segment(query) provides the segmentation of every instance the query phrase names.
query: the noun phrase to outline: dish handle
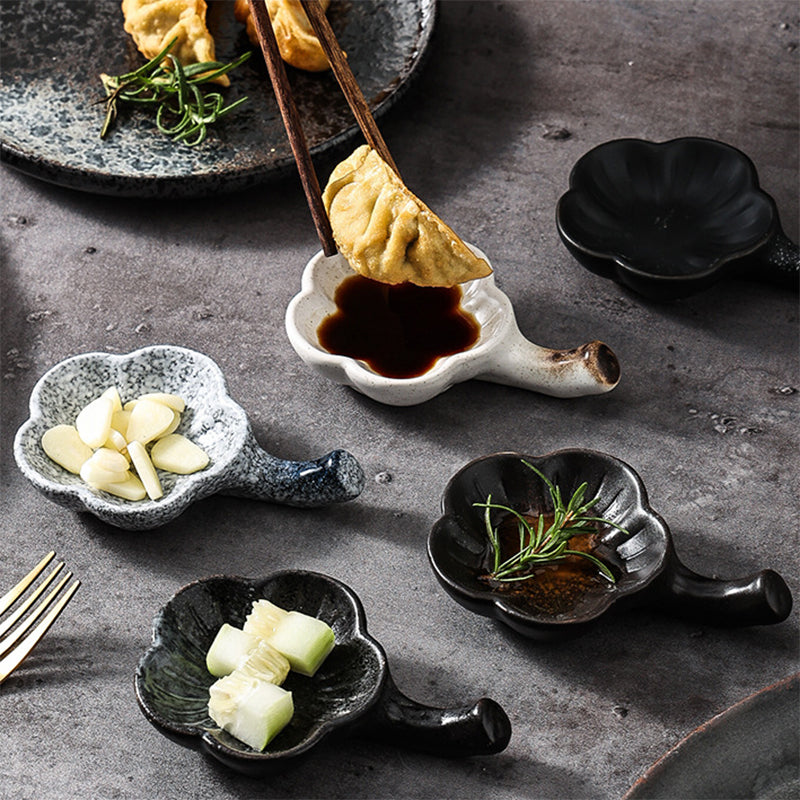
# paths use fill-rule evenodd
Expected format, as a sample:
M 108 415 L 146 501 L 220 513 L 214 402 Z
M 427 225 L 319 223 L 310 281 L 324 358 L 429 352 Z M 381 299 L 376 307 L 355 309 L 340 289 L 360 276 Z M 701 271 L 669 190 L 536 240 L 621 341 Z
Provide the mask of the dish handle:
M 315 460 L 303 461 L 293 461 L 276 458 L 261 448 L 250 433 L 236 460 L 230 465 L 227 486 L 220 490 L 225 494 L 298 507 L 315 507 L 352 500 L 358 496 L 364 488 L 365 480 L 364 472 L 356 458 L 346 450 L 337 449 Z
M 800 248 L 784 233 L 779 223 L 772 235 L 764 246 L 755 252 L 749 260 L 746 268 L 748 276 L 786 288 L 797 291 L 800 287 Z
M 488 698 L 482 698 L 471 706 L 444 709 L 425 706 L 407 697 L 398 690 L 391 676 L 387 675 L 381 696 L 364 723 L 361 733 L 389 743 L 444 757 L 463 757 L 495 754 L 505 749 L 511 737 L 511 725 L 507 715 L 499 704 Z
M 656 605 L 663 610 L 707 624 L 736 627 L 779 623 L 787 618 L 792 608 L 792 595 L 784 579 L 772 570 L 766 569 L 746 578 L 727 580 L 704 577 L 687 568 L 674 554 L 655 587 L 657 596 Z
M 609 346 L 599 341 L 592 341 L 573 349 L 563 350 L 550 349 L 535 344 L 524 337 L 514 321 L 501 344 L 495 347 L 488 369 L 475 377 L 479 379 L 534 391 L 551 396 L 567 398 L 606 393 L 616 386 L 620 377 L 620 367 L 616 356 Z

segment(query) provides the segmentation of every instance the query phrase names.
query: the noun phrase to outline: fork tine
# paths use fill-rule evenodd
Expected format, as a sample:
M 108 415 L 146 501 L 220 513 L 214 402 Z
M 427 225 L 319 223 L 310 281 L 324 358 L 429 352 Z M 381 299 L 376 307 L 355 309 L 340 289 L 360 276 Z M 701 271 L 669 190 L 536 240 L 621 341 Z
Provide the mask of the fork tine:
M 55 587 L 31 614 L 12 632 L 5 638 L 0 641 L 0 657 L 9 651 L 15 644 L 39 618 L 46 610 L 72 576 L 72 572 L 68 572 Z
M 13 588 L 0 599 L 0 614 L 5 613 L 40 574 L 55 555 L 55 551 L 51 551 L 40 561 L 38 565 Z
M 50 584 L 59 573 L 64 566 L 64 562 L 58 562 L 51 573 L 47 577 L 25 601 L 11 614 L 0 625 L 0 642 L 3 637 L 25 613 Z
M 56 620 L 79 587 L 81 582 L 77 579 L 53 606 L 46 615 L 12 652 L 0 660 L 0 685 L 19 666 Z M 52 596 L 60 590 L 64 583 L 71 576 L 67 575 L 35 613 L 36 619 L 50 602 Z

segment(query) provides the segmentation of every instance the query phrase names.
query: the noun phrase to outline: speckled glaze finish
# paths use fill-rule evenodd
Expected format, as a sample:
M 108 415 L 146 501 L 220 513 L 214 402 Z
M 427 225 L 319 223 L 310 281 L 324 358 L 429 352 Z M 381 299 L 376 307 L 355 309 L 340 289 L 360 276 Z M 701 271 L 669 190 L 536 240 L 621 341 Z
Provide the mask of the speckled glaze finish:
M 355 593 L 340 581 L 318 573 L 290 569 L 261 579 L 221 576 L 196 581 L 177 592 L 155 618 L 152 643 L 141 659 L 135 675 L 135 692 L 143 713 L 161 732 L 185 746 L 201 750 L 235 770 L 250 775 L 265 775 L 290 767 L 330 733 L 343 731 L 381 738 L 399 745 L 446 755 L 488 754 L 504 749 L 511 734 L 507 716 L 495 702 L 485 699 L 466 709 L 435 709 L 417 704 L 400 693 L 392 682 L 384 649 L 367 632 L 364 608 Z M 208 716 L 208 689 L 215 679 L 206 670 L 205 656 L 220 626 L 225 622 L 240 628 L 255 599 L 265 598 L 288 610 L 296 610 L 324 620 L 333 628 L 337 645 L 312 679 L 291 672 L 283 687 L 292 692 L 296 713 L 286 728 L 260 753 L 221 730 Z
M 91 353 L 74 356 L 54 366 L 37 382 L 30 399 L 30 418 L 19 428 L 14 441 L 14 455 L 19 468 L 40 492 L 55 502 L 78 511 L 88 511 L 112 525 L 127 529 L 154 529 L 179 515 L 190 503 L 219 492 L 295 506 L 317 506 L 356 498 L 364 487 L 364 474 L 354 456 L 339 449 L 315 461 L 289 461 L 273 457 L 258 446 L 244 410 L 229 397 L 221 370 L 209 357 L 185 348 L 161 344 L 122 355 Z M 56 424 L 72 424 L 80 410 L 109 386 L 117 386 L 124 402 L 146 392 L 169 392 L 182 396 L 187 406 L 178 431 L 203 448 L 211 459 L 208 468 L 188 476 L 158 471 L 165 495 L 158 500 L 128 501 L 90 488 L 79 476 L 71 474 L 49 459 L 40 445 L 42 434 Z
M 690 137 L 658 143 L 635 139 L 611 140 L 591 150 L 576 163 L 570 174 L 569 189 L 559 200 L 555 217 L 561 238 L 574 257 L 585 267 L 655 300 L 675 299 L 705 289 L 725 275 L 742 276 L 796 289 L 800 286 L 800 250 L 783 233 L 774 199 L 760 188 L 757 172 L 751 160 L 739 150 L 716 140 Z
M 319 344 L 317 329 L 324 318 L 336 309 L 334 297 L 337 288 L 353 271 L 341 253 L 328 258 L 320 251 L 308 263 L 303 273 L 301 290 L 288 305 L 285 320 L 287 335 L 293 347 L 303 361 L 332 381 L 349 386 L 377 401 L 390 405 L 407 406 L 422 403 L 442 393 L 455 384 L 474 378 L 517 387 L 559 397 L 571 397 L 604 393 L 614 388 L 620 379 L 620 368 L 615 355 L 607 345 L 594 341 L 571 350 L 552 350 L 529 342 L 519 331 L 511 301 L 495 284 L 493 275 L 463 284 L 462 308 L 476 318 L 481 327 L 479 339 L 471 349 L 441 358 L 425 375 L 407 379 L 389 378 L 376 373 L 360 361 L 328 352 Z M 479 257 L 489 260 L 479 249 L 471 247 Z
M 768 798 L 772 800 L 788 800 L 800 796 L 800 727 L 798 723 L 798 709 L 800 705 L 800 672 L 795 674 L 744 699 L 699 727 L 679 743 L 649 769 L 624 796 L 623 800 L 671 800 L 675 798 L 707 798 L 717 800 L 730 800 L 734 798 Z
M 103 96 L 99 73 L 122 74 L 145 62 L 124 30 L 120 3 L 103 0 L 68 1 L 30 0 L 24 4 L 0 3 L 0 49 L 4 57 L 0 82 L 0 156 L 5 163 L 38 178 L 80 190 L 121 196 L 168 197 L 206 196 L 248 188 L 294 169 L 294 161 L 261 56 L 258 52 L 232 74 L 232 86 L 225 92 L 229 103 L 246 95 L 249 102 L 212 128 L 206 143 L 194 148 L 174 144 L 144 115 L 125 112 L 106 142 L 99 139 L 104 107 L 93 102 Z M 379 116 L 398 100 L 423 61 L 436 19 L 436 0 L 394 0 L 390 3 L 334 1 L 328 16 L 373 113 Z M 357 137 L 358 128 L 332 74 L 288 70 L 308 143 L 315 156 Z M 231 2 L 211 2 L 208 17 L 217 45 L 217 57 L 227 62 L 252 46 L 233 15 Z
M 546 641 L 577 636 L 612 608 L 647 606 L 707 624 L 729 626 L 772 624 L 785 620 L 792 608 L 792 594 L 781 576 L 769 569 L 739 580 L 719 580 L 700 576 L 683 565 L 677 557 L 667 523 L 649 506 L 645 486 L 636 472 L 621 460 L 592 450 L 563 450 L 540 456 L 500 453 L 476 459 L 457 472 L 446 485 L 442 501 L 443 516 L 435 523 L 428 540 L 428 557 L 435 575 L 449 596 L 472 612 L 495 618 L 528 638 Z M 491 496 L 493 502 L 519 510 L 552 508 L 544 483 L 523 461 L 534 465 L 558 486 L 566 501 L 583 482 L 587 483 L 586 497 L 600 497 L 592 512 L 625 529 L 605 528 L 597 551 L 620 571 L 616 582 L 589 592 L 576 611 L 557 615 L 535 612 L 511 594 L 496 592 L 485 580 L 488 542 L 483 509 L 474 506 Z

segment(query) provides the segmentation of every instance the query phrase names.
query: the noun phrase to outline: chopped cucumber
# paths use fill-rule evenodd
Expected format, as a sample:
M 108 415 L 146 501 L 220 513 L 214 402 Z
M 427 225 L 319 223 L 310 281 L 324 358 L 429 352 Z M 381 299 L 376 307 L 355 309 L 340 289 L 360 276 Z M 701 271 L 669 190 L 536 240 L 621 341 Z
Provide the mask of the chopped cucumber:
M 210 688 L 209 715 L 220 727 L 255 750 L 260 751 L 287 725 L 293 715 L 294 707 L 291 693 L 274 684 L 244 674 L 242 670 L 236 670 L 231 674 L 216 681 Z
M 207 654 L 206 662 L 209 672 L 219 679 L 210 687 L 209 714 L 220 727 L 255 750 L 263 750 L 269 742 L 290 720 L 294 712 L 292 695 L 279 687 L 291 669 L 311 678 L 336 644 L 333 631 L 324 621 L 296 611 L 287 611 L 266 600 L 254 601 L 243 630 L 226 623 L 222 625 Z
M 280 621 L 287 615 L 287 611 L 265 599 L 261 599 L 253 603 L 251 612 L 247 617 L 244 626 L 244 631 L 268 640 L 275 630 Z
M 207 654 L 206 663 L 209 672 L 216 677 L 221 677 L 229 674 L 246 661 L 249 655 L 255 650 L 259 643 L 259 639 L 255 636 L 233 626 L 225 622 L 218 632 Z
M 293 670 L 307 676 L 313 676 L 333 648 L 335 641 L 333 630 L 323 621 L 297 611 L 290 611 L 278 624 L 273 633 L 268 639 L 269 643 L 287 658 Z
M 290 663 L 281 653 L 264 640 L 258 640 L 258 646 L 237 669 L 244 674 L 279 685 L 284 682 L 290 670 Z

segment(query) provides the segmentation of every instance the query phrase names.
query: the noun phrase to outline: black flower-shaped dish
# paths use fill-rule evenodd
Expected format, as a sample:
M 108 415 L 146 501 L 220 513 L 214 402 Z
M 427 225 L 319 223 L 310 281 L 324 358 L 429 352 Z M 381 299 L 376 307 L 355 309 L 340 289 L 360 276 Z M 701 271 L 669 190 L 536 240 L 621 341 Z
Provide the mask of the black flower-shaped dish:
M 791 613 L 792 596 L 783 578 L 770 569 L 741 580 L 718 580 L 700 576 L 683 565 L 676 555 L 667 523 L 649 507 L 645 487 L 634 470 L 619 459 L 594 451 L 573 448 L 538 457 L 509 453 L 492 454 L 469 463 L 451 478 L 442 497 L 443 515 L 435 524 L 428 539 L 428 555 L 436 577 L 450 596 L 470 611 L 495 618 L 532 639 L 553 640 L 575 636 L 613 607 L 649 606 L 703 623 L 726 626 L 741 626 L 778 623 Z M 599 530 L 599 545 L 593 550 L 616 573 L 616 581 L 579 577 L 574 581 L 522 581 L 499 588 L 486 580 L 489 548 L 483 509 L 473 505 L 488 500 L 525 512 L 552 509 L 547 491 L 541 480 L 522 460 L 537 466 L 560 490 L 566 501 L 583 481 L 588 484 L 586 497 L 600 497 L 592 513 L 625 528 L 625 533 L 607 525 Z
M 352 590 L 333 578 L 314 572 L 289 570 L 261 579 L 220 576 L 197 581 L 176 592 L 154 621 L 153 642 L 140 661 L 135 678 L 136 696 L 146 717 L 168 737 L 188 747 L 204 751 L 236 771 L 251 775 L 264 775 L 289 767 L 333 731 L 362 735 L 433 754 L 454 757 L 497 753 L 506 748 L 511 732 L 509 718 L 498 704 L 486 697 L 469 707 L 449 709 L 433 708 L 416 703 L 399 692 L 391 677 L 384 648 L 367 634 L 365 615 L 361 602 Z M 337 644 L 313 679 L 291 673 L 283 686 L 293 693 L 295 713 L 287 727 L 260 753 L 221 730 L 208 716 L 208 689 L 215 679 L 206 671 L 205 656 L 219 628 L 225 622 L 241 627 L 254 599 L 265 598 L 283 607 L 319 617 L 333 627 Z
M 756 168 L 746 154 L 726 144 L 705 138 L 683 138 L 661 143 L 632 139 L 613 140 L 590 150 L 576 164 L 571 172 L 568 191 L 557 202 L 556 221 L 560 237 L 574 257 L 586 268 L 606 278 L 610 278 L 653 300 L 676 299 L 706 288 L 724 276 L 747 277 L 797 289 L 800 273 L 800 250 L 783 233 L 774 199 L 760 188 Z

